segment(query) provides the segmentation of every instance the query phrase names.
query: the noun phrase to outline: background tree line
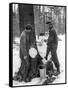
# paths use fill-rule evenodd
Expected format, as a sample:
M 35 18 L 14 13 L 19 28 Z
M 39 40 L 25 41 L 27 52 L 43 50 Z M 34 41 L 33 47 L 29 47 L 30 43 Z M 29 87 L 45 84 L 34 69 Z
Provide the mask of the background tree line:
M 40 5 L 36 6 L 37 5 L 34 6 L 35 10 L 35 15 L 37 16 L 35 20 L 37 20 L 34 22 L 38 22 L 39 29 L 38 27 L 39 31 L 39 33 L 43 33 L 48 32 L 48 27 L 47 29 L 46 21 L 52 21 L 53 24 L 55 29 L 56 29 L 57 33 L 60 34 L 64 34 L 65 32 L 65 17 L 66 19 L 65 12 L 66 14 L 65 9 L 65 7 L 59 6 L 47 6 L 43 5 L 45 6 Z
M 33 5 L 34 17 L 34 21 L 35 31 L 36 35 L 40 35 L 40 33 L 46 34 L 44 33 L 47 32 L 48 32 L 48 28 L 46 24 L 46 21 L 52 21 L 53 24 L 55 29 L 56 29 L 57 33 L 60 34 L 64 34 L 65 32 L 65 25 L 66 11 L 64 6 L 54 6 L 40 5 Z M 19 13 L 19 5 L 20 4 L 13 4 L 12 9 L 13 7 L 13 19 L 12 17 L 13 21 L 13 34 L 14 38 L 15 36 L 19 37 L 20 35 L 20 27 L 19 23 L 21 22 L 19 18 L 20 14 L 24 15 L 21 13 L 23 12 Z M 23 3 L 22 6 L 21 4 L 22 8 L 20 7 L 21 10 L 20 11 L 23 11 Z

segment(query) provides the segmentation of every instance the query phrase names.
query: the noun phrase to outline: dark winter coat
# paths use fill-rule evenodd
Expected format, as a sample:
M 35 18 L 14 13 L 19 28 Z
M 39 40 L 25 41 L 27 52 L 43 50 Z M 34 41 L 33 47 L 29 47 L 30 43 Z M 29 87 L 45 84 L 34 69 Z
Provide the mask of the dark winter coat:
M 47 44 L 47 48 L 46 59 L 47 59 L 49 52 L 51 52 L 52 60 L 54 63 L 57 69 L 58 72 L 59 70 L 59 65 L 60 67 L 57 55 L 57 51 L 56 53 L 57 50 L 58 40 L 56 32 L 53 27 L 49 32 L 49 36 Z
M 56 32 L 54 28 L 53 27 L 50 31 L 49 29 L 49 36 L 47 44 L 48 46 L 52 47 L 56 45 L 57 47 L 58 41 L 58 40 Z
M 19 71 L 24 79 L 25 78 L 26 79 L 28 77 L 28 78 L 31 78 L 31 79 L 38 76 L 37 76 L 39 72 L 38 72 L 39 59 L 41 61 L 41 57 L 40 56 L 39 53 L 36 58 L 33 59 L 29 56 L 29 50 L 31 46 L 34 46 L 34 48 L 36 48 L 37 49 L 37 47 L 36 47 L 36 40 L 34 36 L 35 35 L 34 32 L 28 32 L 25 30 L 22 32 L 22 34 L 21 34 L 21 38 L 20 38 L 20 58 L 21 58 L 21 65 Z M 27 56 L 27 59 L 25 61 L 24 56 Z M 26 63 L 26 62 L 28 62 Z M 28 63 L 28 64 L 27 64 Z

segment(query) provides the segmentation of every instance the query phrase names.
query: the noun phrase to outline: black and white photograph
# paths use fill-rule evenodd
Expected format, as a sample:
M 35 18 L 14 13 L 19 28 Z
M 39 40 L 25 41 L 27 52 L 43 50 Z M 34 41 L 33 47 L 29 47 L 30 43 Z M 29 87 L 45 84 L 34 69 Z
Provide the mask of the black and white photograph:
M 30 86 L 49 85 L 62 84 L 66 84 L 66 6 L 56 5 L 38 4 L 13 3 L 10 3 L 9 6 L 9 21 L 10 27 L 9 27 L 11 48 L 10 48 L 11 53 L 9 62 L 10 64 L 9 68 L 9 72 L 11 72 L 9 80 L 11 84 L 10 85 L 14 87 L 21 86 Z

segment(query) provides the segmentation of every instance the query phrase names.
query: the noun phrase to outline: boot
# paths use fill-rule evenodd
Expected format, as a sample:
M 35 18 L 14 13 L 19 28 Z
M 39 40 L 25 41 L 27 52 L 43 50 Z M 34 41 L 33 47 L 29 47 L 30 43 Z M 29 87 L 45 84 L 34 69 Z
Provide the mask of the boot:
M 60 69 L 58 67 L 57 70 L 55 74 L 55 76 L 58 76 L 60 73 Z
M 21 75 L 17 75 L 13 77 L 13 80 L 21 82 L 23 81 L 23 79 Z

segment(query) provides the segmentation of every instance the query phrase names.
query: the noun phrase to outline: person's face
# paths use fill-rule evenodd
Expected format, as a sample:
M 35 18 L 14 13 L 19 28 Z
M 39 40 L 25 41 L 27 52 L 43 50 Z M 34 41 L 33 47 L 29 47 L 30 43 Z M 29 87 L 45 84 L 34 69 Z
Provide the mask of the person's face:
M 48 24 L 48 28 L 51 29 L 53 27 L 52 24 Z

